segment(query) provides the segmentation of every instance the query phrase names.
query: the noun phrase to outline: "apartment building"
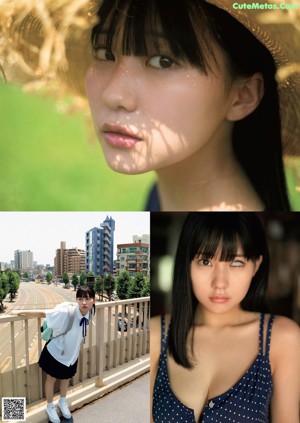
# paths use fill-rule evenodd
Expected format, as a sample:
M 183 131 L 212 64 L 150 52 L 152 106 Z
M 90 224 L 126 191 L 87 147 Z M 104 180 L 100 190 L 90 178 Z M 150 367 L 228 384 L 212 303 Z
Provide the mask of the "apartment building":
M 149 235 L 143 235 L 143 239 L 148 241 L 147 243 L 142 241 L 142 237 L 134 236 L 133 241 L 135 242 L 123 244 L 117 244 L 117 259 L 115 262 L 116 269 L 116 274 L 120 274 L 124 271 L 128 271 L 131 276 L 138 272 L 142 272 L 144 276 L 150 276 L 150 246 L 149 241 L 150 237 Z
M 62 276 L 65 272 L 71 275 L 75 273 L 79 275 L 85 271 L 85 263 L 86 257 L 85 250 L 74 248 L 66 249 L 66 242 L 62 241 L 60 244 L 60 248 L 56 250 L 56 255 L 54 259 L 54 272 L 55 276 Z
M 19 250 L 15 250 L 14 255 L 14 268 L 17 270 L 25 271 L 32 270 L 34 266 L 33 263 L 33 252 L 29 250 L 22 250 L 24 251 Z
M 95 275 L 103 275 L 106 273 L 113 273 L 113 269 L 114 261 L 113 263 L 114 240 L 115 222 L 113 218 L 107 216 L 105 220 L 101 223 L 99 227 L 95 227 L 86 232 L 86 272 L 92 271 Z

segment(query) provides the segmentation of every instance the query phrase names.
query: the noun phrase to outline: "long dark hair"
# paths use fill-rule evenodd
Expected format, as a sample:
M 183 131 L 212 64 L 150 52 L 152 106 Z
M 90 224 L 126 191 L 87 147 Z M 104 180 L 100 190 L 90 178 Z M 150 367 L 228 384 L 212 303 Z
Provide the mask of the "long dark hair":
M 265 231 L 259 218 L 255 213 L 247 212 L 192 212 L 187 217 L 183 225 L 176 253 L 173 280 L 171 322 L 169 336 L 169 350 L 176 362 L 187 368 L 192 367 L 187 355 L 186 344 L 188 333 L 193 324 L 198 301 L 193 293 L 190 269 L 192 260 L 201 252 L 205 257 L 210 258 L 214 257 L 218 248 L 221 247 L 221 261 L 231 261 L 236 255 L 239 242 L 245 257 L 249 260 L 256 260 L 262 254 L 263 260 L 258 270 L 254 276 L 246 296 L 240 306 L 245 310 L 261 312 L 268 312 L 268 307 L 266 297 L 269 269 L 269 254 Z
M 233 138 L 233 146 L 235 154 L 256 191 L 264 203 L 266 210 L 279 211 L 286 211 L 290 210 L 283 164 L 278 92 L 275 77 L 276 68 L 270 52 L 241 24 L 226 12 L 202 0 L 127 0 L 122 1 L 104 0 L 101 4 L 98 14 L 101 22 L 92 29 L 92 43 L 95 48 L 99 43 L 99 34 L 101 34 L 101 45 L 106 47 L 108 52 L 112 51 L 113 44 L 118 33 L 122 36 L 122 51 L 124 55 L 147 56 L 150 46 L 155 47 L 155 38 L 151 39 L 151 34 L 160 33 L 167 38 L 172 53 L 176 59 L 186 60 L 208 75 L 212 58 L 217 65 L 214 53 L 216 43 L 221 48 L 227 64 L 225 72 L 231 80 L 237 77 L 250 77 L 256 72 L 262 72 L 264 79 L 265 92 L 261 103 L 253 113 L 234 125 Z

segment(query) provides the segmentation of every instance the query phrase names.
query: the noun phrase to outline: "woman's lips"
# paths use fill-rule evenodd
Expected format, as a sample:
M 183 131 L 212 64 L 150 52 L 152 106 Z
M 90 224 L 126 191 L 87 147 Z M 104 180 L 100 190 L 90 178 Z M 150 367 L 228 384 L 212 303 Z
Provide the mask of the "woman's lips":
M 101 130 L 102 135 L 105 141 L 110 145 L 115 148 L 119 148 L 128 149 L 132 148 L 138 142 L 143 140 L 131 131 L 126 128 L 119 125 L 113 124 L 104 124 Z
M 214 297 L 209 297 L 209 300 L 214 303 L 222 303 L 220 304 L 228 302 L 230 298 L 229 297 L 221 296 L 212 296 Z

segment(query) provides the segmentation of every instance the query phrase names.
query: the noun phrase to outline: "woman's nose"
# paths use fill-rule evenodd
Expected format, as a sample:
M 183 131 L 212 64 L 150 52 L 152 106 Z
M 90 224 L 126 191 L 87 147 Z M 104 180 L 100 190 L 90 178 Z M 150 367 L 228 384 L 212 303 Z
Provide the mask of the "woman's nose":
M 106 87 L 103 91 L 103 99 L 104 103 L 109 109 L 114 110 L 124 109 L 128 112 L 135 112 L 137 105 L 137 91 L 139 83 L 139 78 L 137 72 L 137 58 L 130 56 L 122 56 L 118 63 L 116 63 L 114 68 L 108 78 Z
M 212 283 L 212 287 L 216 289 L 218 288 L 220 289 L 227 288 L 229 284 L 229 277 L 225 261 L 224 263 L 222 262 L 217 265 L 214 270 L 213 274 Z

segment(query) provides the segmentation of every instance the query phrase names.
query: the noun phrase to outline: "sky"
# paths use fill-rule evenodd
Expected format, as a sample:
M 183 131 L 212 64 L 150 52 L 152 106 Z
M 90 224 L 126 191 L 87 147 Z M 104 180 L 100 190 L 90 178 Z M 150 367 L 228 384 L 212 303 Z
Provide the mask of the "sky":
M 107 216 L 111 217 L 115 220 L 114 247 L 114 259 L 117 244 L 128 243 L 132 242 L 133 235 L 137 235 L 150 234 L 150 213 L 146 212 L 0 212 L 0 262 L 9 262 L 14 259 L 14 250 L 31 250 L 33 253 L 33 260 L 40 264 L 48 264 L 53 265 L 56 251 L 60 246 L 61 241 L 66 241 L 66 248 L 71 248 L 76 247 L 85 250 L 85 236 L 86 232 L 94 227 L 100 227 L 100 223 L 104 221 Z

